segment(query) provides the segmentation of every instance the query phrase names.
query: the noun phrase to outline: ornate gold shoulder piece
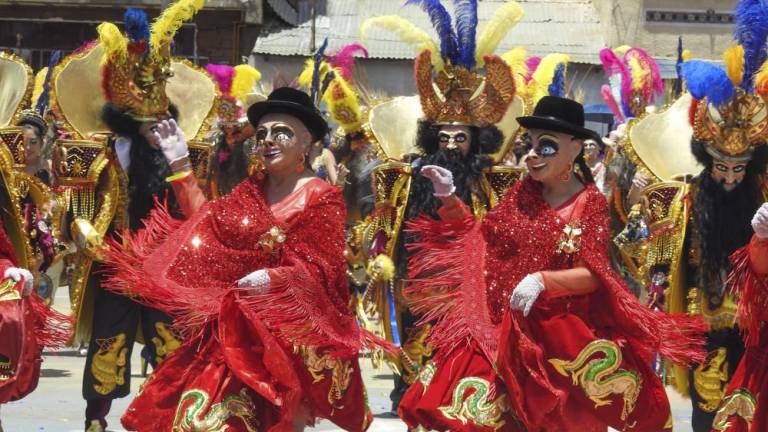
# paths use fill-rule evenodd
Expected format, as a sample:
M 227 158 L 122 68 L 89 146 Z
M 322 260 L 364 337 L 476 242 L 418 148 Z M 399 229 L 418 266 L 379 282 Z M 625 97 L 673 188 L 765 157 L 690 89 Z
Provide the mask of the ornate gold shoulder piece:
M 34 85 L 34 77 L 31 69 L 22 58 L 8 52 L 0 51 L 0 91 L 0 128 L 3 128 L 15 125 L 18 121 L 22 112 L 30 103 Z
M 698 174 L 702 168 L 696 160 L 690 149 L 690 144 L 693 134 L 693 130 L 688 121 L 689 109 L 693 100 L 690 94 L 685 93 L 671 105 L 657 112 L 646 114 L 642 118 L 631 120 L 628 126 L 627 137 L 621 144 L 628 158 L 644 176 L 662 181 L 671 181 L 682 176 Z
M 491 207 L 496 206 L 501 200 L 514 183 L 520 180 L 525 176 L 526 172 L 524 168 L 513 167 L 501 165 L 496 165 L 485 170 L 483 174 L 483 182 L 482 186 L 490 200 Z

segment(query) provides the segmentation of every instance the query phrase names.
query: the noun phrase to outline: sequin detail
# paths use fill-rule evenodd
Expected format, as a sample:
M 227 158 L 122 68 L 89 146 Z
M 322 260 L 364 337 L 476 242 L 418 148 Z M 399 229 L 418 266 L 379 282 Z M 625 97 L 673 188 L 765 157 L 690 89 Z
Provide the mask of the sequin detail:
M 509 405 L 505 394 L 500 395 L 496 399 L 492 399 L 496 387 L 484 379 L 476 377 L 466 377 L 459 381 L 454 390 L 451 405 L 437 408 L 447 419 L 460 421 L 464 425 L 471 423 L 483 427 L 490 427 L 496 430 L 500 429 L 505 423 L 502 416 L 509 411 Z M 470 390 L 472 390 L 468 397 L 464 395 Z

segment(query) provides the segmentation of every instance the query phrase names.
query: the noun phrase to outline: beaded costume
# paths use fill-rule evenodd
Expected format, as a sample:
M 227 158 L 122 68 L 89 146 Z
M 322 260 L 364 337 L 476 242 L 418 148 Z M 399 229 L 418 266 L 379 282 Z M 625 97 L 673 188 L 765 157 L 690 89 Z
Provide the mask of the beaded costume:
M 642 206 L 633 217 L 642 217 L 650 233 L 637 243 L 621 241 L 622 247 L 637 263 L 638 277 L 648 288 L 650 306 L 673 313 L 686 313 L 704 318 L 709 328 L 706 360 L 692 368 L 672 367 L 671 384 L 684 395 L 690 395 L 693 408 L 693 429 L 697 432 L 708 432 L 716 420 L 716 413 L 745 348 L 736 320 L 737 300 L 728 292 L 726 277 L 731 268 L 728 256 L 747 244 L 752 234 L 750 221 L 755 211 L 765 199 L 764 177 L 767 154 L 764 144 L 768 135 L 768 111 L 755 74 L 765 57 L 763 46 L 755 48 L 756 37 L 765 42 L 765 36 L 752 33 L 754 16 L 764 19 L 768 11 L 759 2 L 741 1 L 736 10 L 736 44 L 724 53 L 726 68 L 695 60 L 682 63 L 681 70 L 690 94 L 684 94 L 667 109 L 629 124 L 626 151 L 641 172 L 656 181 L 643 192 Z M 714 165 L 722 161 L 743 164 L 743 180 L 729 191 L 713 179 Z
M 515 117 L 523 112 L 523 100 L 516 96 L 515 81 L 508 65 L 499 57 L 493 54 L 504 35 L 522 16 L 522 10 L 515 1 L 498 11 L 499 18 L 476 38 L 477 5 L 468 7 L 465 14 L 456 14 L 458 36 L 454 33 L 448 12 L 437 2 L 418 2 L 425 8 L 440 36 L 440 42 L 432 41 L 427 35 L 399 16 L 372 17 L 360 27 L 364 38 L 382 29 L 401 34 L 424 34 L 420 41 L 409 40 L 422 50 L 416 57 L 414 68 L 418 97 L 397 97 L 372 107 L 368 118 L 367 133 L 382 162 L 371 173 L 375 207 L 370 215 L 353 229 L 351 254 L 367 262 L 369 284 L 363 294 L 359 313 L 362 321 L 387 338 L 401 342 L 402 352 L 396 362 L 401 374 L 392 397 L 395 408 L 406 387 L 415 381 L 420 370 L 431 355 L 431 347 L 425 344 L 430 326 L 417 326 L 402 294 L 402 280 L 407 274 L 407 253 L 405 246 L 412 240 L 402 231 L 403 223 L 423 213 L 436 218 L 437 199 L 432 196 L 429 181 L 419 174 L 422 165 L 437 164 L 450 169 L 457 180 L 459 194 L 479 218 L 499 202 L 510 186 L 522 176 L 524 170 L 495 164 L 503 158 L 518 127 Z M 438 136 L 443 126 L 467 126 L 471 131 L 471 147 L 466 158 L 451 157 L 452 147 L 442 148 Z

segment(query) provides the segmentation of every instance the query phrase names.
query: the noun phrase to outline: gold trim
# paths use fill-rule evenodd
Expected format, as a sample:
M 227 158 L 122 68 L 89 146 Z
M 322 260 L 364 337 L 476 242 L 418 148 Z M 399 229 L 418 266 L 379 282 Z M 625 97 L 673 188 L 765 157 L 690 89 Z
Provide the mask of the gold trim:
M 0 59 L 7 60 L 21 65 L 25 70 L 27 77 L 27 85 L 23 95 L 20 99 L 18 105 L 15 107 L 13 115 L 10 116 L 10 121 L 8 125 L 0 125 L 0 127 L 13 125 L 17 124 L 20 119 L 22 111 L 31 104 L 31 98 L 34 87 L 34 75 L 30 66 L 20 57 L 10 52 L 4 51 L 0 51 Z
M 4 279 L 0 284 L 0 302 L 4 301 L 19 300 L 21 299 L 21 295 L 16 287 L 16 283 L 11 279 Z

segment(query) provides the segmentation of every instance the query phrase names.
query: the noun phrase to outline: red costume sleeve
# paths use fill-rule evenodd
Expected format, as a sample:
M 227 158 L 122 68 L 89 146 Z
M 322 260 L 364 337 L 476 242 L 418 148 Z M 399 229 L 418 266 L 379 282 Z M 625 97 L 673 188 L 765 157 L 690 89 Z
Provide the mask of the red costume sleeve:
M 557 297 L 575 295 L 585 295 L 596 291 L 600 286 L 600 281 L 590 270 L 583 266 L 579 266 L 571 269 L 562 270 L 544 271 L 539 272 L 542 276 L 546 290 L 551 297 Z
M 749 244 L 749 255 L 750 263 L 754 272 L 760 275 L 764 275 L 768 274 L 768 239 L 761 239 L 754 235 Z
M 447 198 L 446 202 L 438 209 L 437 213 L 442 220 L 462 220 L 474 214 L 465 203 L 454 194 Z
M 172 187 L 177 201 L 182 211 L 187 218 L 198 211 L 207 200 L 203 192 L 200 188 L 195 177 L 191 171 L 186 173 L 170 176 L 168 180 Z

